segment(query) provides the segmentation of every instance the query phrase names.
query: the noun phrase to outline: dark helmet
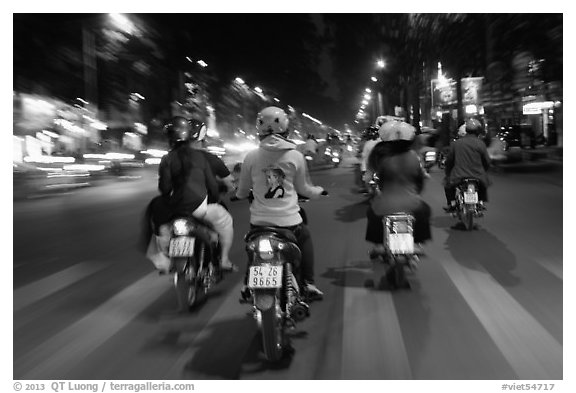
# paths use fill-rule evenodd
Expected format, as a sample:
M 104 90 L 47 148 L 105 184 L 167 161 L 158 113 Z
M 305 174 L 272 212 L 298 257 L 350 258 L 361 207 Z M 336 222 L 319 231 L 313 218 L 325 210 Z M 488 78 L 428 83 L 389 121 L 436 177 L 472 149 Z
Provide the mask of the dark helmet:
M 468 119 L 465 124 L 466 134 L 480 135 L 483 131 L 483 127 L 479 120 L 473 119 Z
M 181 116 L 174 116 L 164 127 L 165 131 L 171 144 L 175 144 L 179 142 L 185 142 L 189 140 L 191 133 L 191 126 L 188 120 Z

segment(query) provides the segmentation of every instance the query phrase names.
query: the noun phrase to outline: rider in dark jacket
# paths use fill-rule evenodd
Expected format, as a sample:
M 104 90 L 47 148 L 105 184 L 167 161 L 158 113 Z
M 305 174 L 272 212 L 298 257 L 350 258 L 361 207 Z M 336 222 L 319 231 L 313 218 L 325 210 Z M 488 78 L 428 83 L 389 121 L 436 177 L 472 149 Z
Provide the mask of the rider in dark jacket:
M 420 196 L 423 188 L 425 173 L 417 153 L 412 149 L 415 133 L 414 128 L 408 124 L 398 122 L 401 126 L 390 133 L 384 128 L 380 127 L 380 138 L 383 140 L 374 147 L 368 159 L 368 168 L 376 174 L 380 192 L 373 199 L 367 213 L 368 222 L 366 232 L 366 240 L 375 245 L 371 255 L 383 252 L 384 230 L 382 220 L 383 216 L 399 212 L 408 212 L 414 216 L 414 240 L 416 244 L 425 242 L 431 238 L 430 223 L 430 208 Z M 421 252 L 420 246 L 416 247 L 417 252 Z
M 487 194 L 487 188 L 490 183 L 487 172 L 490 166 L 490 160 L 485 143 L 479 137 L 483 130 L 481 123 L 475 119 L 471 119 L 466 122 L 466 134 L 458 139 L 450 146 L 446 160 L 445 175 L 445 193 L 447 204 L 446 211 L 455 211 L 455 190 L 457 185 L 465 178 L 474 178 L 479 180 L 480 184 L 478 192 L 479 203 L 483 206 L 488 199 Z
M 159 168 L 159 179 L 158 186 L 162 196 L 162 200 L 169 210 L 172 217 L 180 215 L 193 217 L 207 221 L 212 225 L 219 236 L 221 248 L 221 268 L 233 270 L 234 266 L 229 259 L 229 253 L 233 238 L 233 220 L 228 211 L 218 203 L 208 203 L 208 195 L 218 195 L 218 188 L 215 177 L 211 170 L 210 165 L 203 152 L 192 147 L 191 143 L 200 138 L 199 130 L 194 129 L 188 120 L 182 117 L 176 117 L 165 127 L 173 147 L 167 155 L 163 156 Z M 169 235 L 160 225 L 160 231 L 159 241 L 162 249 L 166 249 L 169 241 Z

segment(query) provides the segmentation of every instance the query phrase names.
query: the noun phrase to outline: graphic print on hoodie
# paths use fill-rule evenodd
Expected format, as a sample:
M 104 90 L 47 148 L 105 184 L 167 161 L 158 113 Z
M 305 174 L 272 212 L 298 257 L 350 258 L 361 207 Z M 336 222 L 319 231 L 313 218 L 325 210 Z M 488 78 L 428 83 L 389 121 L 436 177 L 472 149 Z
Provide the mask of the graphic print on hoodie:
M 278 167 L 274 166 L 270 166 L 266 168 L 265 167 L 264 172 L 266 176 L 266 182 L 268 186 L 268 192 L 263 196 L 267 199 L 278 198 L 284 198 L 285 190 L 283 185 L 286 175 L 282 169 Z
M 242 164 L 238 188 L 236 194 L 239 199 L 246 198 L 252 193 L 254 198 L 250 206 L 250 223 L 256 225 L 268 225 L 286 227 L 297 225 L 303 221 L 299 213 L 298 194 L 314 199 L 319 197 L 324 188 L 312 185 L 309 179 L 306 162 L 302 153 L 296 150 L 294 142 L 276 135 L 271 135 L 261 141 L 258 149 L 250 151 L 246 156 Z

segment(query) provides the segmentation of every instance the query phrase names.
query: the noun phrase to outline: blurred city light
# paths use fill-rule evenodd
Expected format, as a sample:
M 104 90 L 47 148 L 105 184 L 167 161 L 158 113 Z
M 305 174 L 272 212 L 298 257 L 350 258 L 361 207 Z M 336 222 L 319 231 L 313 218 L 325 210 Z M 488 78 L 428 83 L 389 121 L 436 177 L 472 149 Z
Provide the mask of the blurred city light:
M 116 25 L 127 33 L 131 34 L 134 32 L 135 28 L 134 24 L 126 17 L 122 14 L 116 13 L 110 13 L 109 15 Z
M 254 90 L 258 93 L 262 94 L 263 92 L 261 88 L 259 87 L 255 87 Z
M 220 133 L 216 130 L 212 129 L 208 129 L 207 131 L 207 135 L 210 137 L 214 137 L 216 138 L 220 137 Z
M 381 59 L 377 61 L 377 66 L 380 68 L 384 68 L 385 66 L 385 61 Z
M 37 155 L 29 156 L 24 157 L 24 161 L 30 163 L 41 163 L 45 164 L 60 163 L 75 163 L 75 157 L 61 157 L 57 156 Z
M 365 94 L 364 97 L 364 99 L 369 100 L 371 99 L 371 95 L 369 94 Z
M 246 152 L 258 148 L 258 144 L 249 142 L 245 142 L 237 144 L 233 143 L 224 143 L 223 147 L 227 150 L 233 152 Z
M 146 149 L 148 150 L 143 150 L 139 152 L 143 154 L 148 154 L 156 158 L 160 158 L 165 155 L 168 154 L 168 151 L 156 149 Z
M 378 80 L 376 77 L 372 76 L 371 79 L 373 82 L 377 82 Z
M 238 77 L 236 79 L 235 77 L 235 82 L 243 85 L 244 83 L 245 85 L 245 81 L 242 78 Z
M 367 88 L 364 90 L 368 93 L 371 93 L 373 91 L 369 88 Z
M 202 67 L 204 68 L 208 66 L 208 64 L 202 60 L 198 60 L 197 63 L 198 64 Z
M 318 124 L 322 125 L 323 123 L 319 120 L 311 116 L 306 113 L 302 113 L 302 117 L 303 116 L 317 123 Z

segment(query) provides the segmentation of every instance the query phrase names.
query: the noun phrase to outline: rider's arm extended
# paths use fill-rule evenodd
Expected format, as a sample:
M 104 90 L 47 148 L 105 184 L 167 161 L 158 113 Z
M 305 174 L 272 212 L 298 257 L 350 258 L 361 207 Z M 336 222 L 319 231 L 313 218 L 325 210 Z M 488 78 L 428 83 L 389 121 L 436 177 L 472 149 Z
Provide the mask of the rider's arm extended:
M 317 198 L 321 195 L 324 190 L 323 188 L 318 186 L 314 186 L 311 181 L 309 176 L 306 163 L 303 154 L 294 154 L 295 158 L 294 161 L 296 165 L 296 172 L 294 180 L 294 186 L 297 193 L 308 198 L 312 199 Z
M 242 163 L 240 175 L 239 179 L 238 188 L 236 191 L 236 198 L 243 199 L 248 197 L 253 186 L 252 182 L 251 173 L 251 162 L 250 155 L 247 155 L 243 163 Z

